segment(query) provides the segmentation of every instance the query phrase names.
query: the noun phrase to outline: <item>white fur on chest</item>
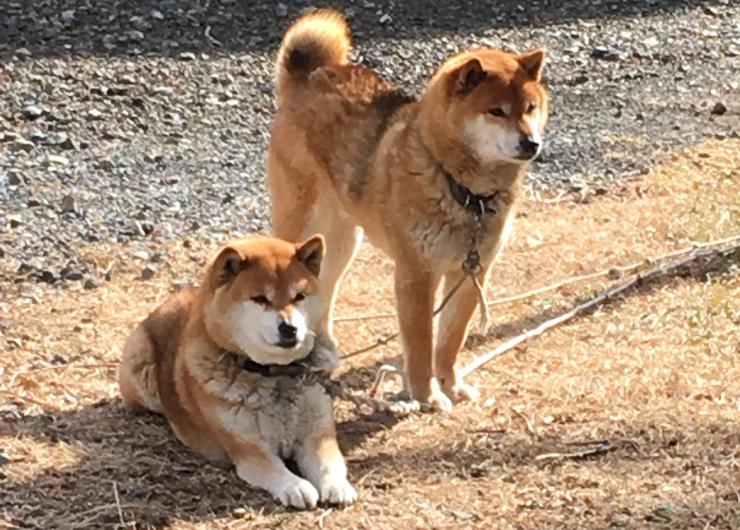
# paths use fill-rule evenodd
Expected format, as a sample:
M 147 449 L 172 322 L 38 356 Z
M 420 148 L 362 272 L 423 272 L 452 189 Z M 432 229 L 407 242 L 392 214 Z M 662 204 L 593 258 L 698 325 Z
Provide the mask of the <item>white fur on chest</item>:
M 292 455 L 297 443 L 310 436 L 316 428 L 316 421 L 333 421 L 331 402 L 319 384 L 306 385 L 292 378 L 284 377 L 267 378 L 261 387 L 253 392 L 240 404 L 236 404 L 218 411 L 219 418 L 224 427 L 241 438 L 254 440 L 274 453 L 286 459 Z
M 468 253 L 473 247 L 472 241 L 475 224 L 474 215 L 455 204 L 459 211 L 445 216 L 420 220 L 415 223 L 411 231 L 412 239 L 427 262 L 431 263 L 435 270 L 441 273 L 459 270 Z M 483 218 L 476 249 L 480 253 L 483 263 L 491 263 L 511 232 L 513 218 L 508 207 L 495 214 L 486 214 Z

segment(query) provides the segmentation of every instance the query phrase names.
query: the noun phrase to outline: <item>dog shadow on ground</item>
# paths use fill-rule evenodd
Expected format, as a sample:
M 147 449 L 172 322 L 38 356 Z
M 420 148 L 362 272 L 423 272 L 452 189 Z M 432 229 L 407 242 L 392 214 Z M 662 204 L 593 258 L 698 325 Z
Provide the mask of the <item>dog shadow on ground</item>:
M 31 450 L 43 469 L 27 480 L 8 479 L 0 483 L 0 506 L 6 514 L 13 514 L 7 522 L 23 527 L 48 527 L 48 521 L 55 521 L 55 527 L 111 527 L 121 523 L 118 501 L 125 520 L 135 519 L 143 527 L 164 528 L 176 520 L 206 522 L 233 514 L 237 507 L 264 514 L 285 512 L 266 493 L 246 486 L 229 466 L 212 464 L 194 454 L 177 441 L 162 417 L 154 414 L 129 412 L 123 409 L 119 399 L 102 401 L 75 411 L 46 413 L 22 418 L 11 426 L 16 436 L 32 438 L 39 448 Z M 559 435 L 528 439 L 521 432 L 460 428 L 445 441 L 402 452 L 383 448 L 352 454 L 364 439 L 381 429 L 391 429 L 396 422 L 384 415 L 354 419 L 339 424 L 340 441 L 347 455 L 351 478 L 359 487 L 361 503 L 363 491 L 375 490 L 379 493 L 397 488 L 399 477 L 427 482 L 437 476 L 442 484 L 452 478 L 468 480 L 483 479 L 488 476 L 503 478 L 545 469 L 556 478 L 564 462 L 570 462 L 566 468 L 625 464 L 632 469 L 635 462 L 680 456 L 676 439 L 656 433 L 654 426 L 610 424 L 600 433 L 608 442 L 581 456 L 539 463 L 536 457 L 545 453 L 574 451 L 567 426 Z M 727 432 L 727 425 L 682 425 L 682 444 L 694 445 L 693 432 L 710 431 Z M 46 460 L 44 452 L 60 444 L 67 446 L 77 456 L 64 465 Z
M 248 487 L 236 475 L 232 466 L 226 463 L 212 463 L 195 454 L 177 440 L 163 417 L 154 413 L 129 411 L 118 398 L 104 400 L 76 410 L 46 412 L 36 415 L 7 418 L 3 434 L 32 440 L 29 456 L 39 463 L 40 472 L 27 479 L 6 479 L 0 482 L 0 511 L 15 514 L 9 521 L 22 527 L 33 526 L 37 516 L 40 528 L 53 519 L 58 527 L 72 527 L 85 522 L 92 526 L 120 524 L 116 494 L 125 513 L 133 514 L 138 523 L 155 527 L 167 526 L 173 520 L 206 521 L 231 514 L 236 507 L 251 507 L 264 513 L 283 510 L 267 493 Z M 337 424 L 338 436 L 343 452 L 348 455 L 376 432 L 392 428 L 399 420 L 386 412 L 363 416 L 349 413 Z M 360 372 L 347 375 L 355 385 L 371 372 L 372 368 L 363 368 Z
M 18 2 L 5 12 L 0 23 L 0 54 L 23 49 L 34 56 L 55 56 L 85 52 L 108 56 L 122 55 L 158 54 L 176 56 L 184 52 L 272 51 L 276 48 L 285 29 L 311 3 L 286 0 L 280 3 L 264 0 L 244 2 L 229 1 L 205 2 L 198 0 L 157 1 L 147 0 L 99 0 L 90 5 L 71 9 L 60 7 L 58 2 Z M 353 34 L 360 40 L 377 40 L 432 37 L 437 34 L 491 31 L 511 28 L 538 27 L 566 23 L 574 20 L 633 17 L 675 11 L 710 3 L 705 0 L 656 0 L 649 2 L 612 1 L 598 4 L 588 0 L 543 3 L 537 2 L 523 3 L 518 0 L 444 2 L 437 0 L 409 0 L 384 8 L 381 3 L 362 5 L 352 0 L 330 0 L 320 5 L 338 9 L 350 18 Z

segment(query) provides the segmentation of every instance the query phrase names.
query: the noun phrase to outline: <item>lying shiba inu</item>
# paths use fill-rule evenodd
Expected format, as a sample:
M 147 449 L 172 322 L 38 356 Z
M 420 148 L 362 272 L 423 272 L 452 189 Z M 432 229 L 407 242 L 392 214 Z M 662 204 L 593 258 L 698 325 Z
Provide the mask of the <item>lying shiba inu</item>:
M 541 49 L 517 55 L 483 47 L 455 55 L 442 64 L 418 101 L 401 93 L 374 72 L 360 65 L 347 63 L 350 43 L 346 21 L 336 11 L 322 10 L 302 16 L 286 31 L 277 58 L 277 95 L 280 106 L 274 121 L 268 155 L 268 181 L 273 205 L 272 220 L 274 235 L 295 240 L 317 231 L 327 238 L 327 252 L 321 274 L 324 304 L 323 330 L 331 335 L 331 314 L 339 283 L 359 247 L 364 232 L 395 261 L 395 293 L 411 396 L 448 411 L 452 399 L 475 399 L 478 391 L 463 382 L 456 368 L 456 356 L 467 335 L 469 322 L 478 302 L 473 281 L 466 281 L 440 314 L 436 344 L 433 350 L 433 310 L 435 293 L 441 281 L 447 293 L 465 276 L 460 266 L 463 261 L 484 288 L 495 257 L 507 239 L 529 162 L 541 151 L 549 101 L 540 79 L 545 52 Z
M 208 266 L 201 286 L 180 290 L 145 319 L 134 331 L 125 345 L 118 381 L 125 405 L 164 413 L 179 439 L 195 451 L 214 459 L 227 457 L 235 464 L 238 475 L 251 485 L 265 489 L 284 504 L 300 508 L 314 508 L 318 500 L 339 504 L 354 502 L 357 494 L 346 478 L 346 466 L 336 440 L 331 401 L 321 385 L 306 381 L 307 370 L 330 371 L 338 362 L 331 341 L 317 333 L 323 308 L 317 292 L 318 278 L 324 247 L 324 239 L 317 235 L 298 245 L 277 239 L 255 238 L 236 241 L 224 246 Z M 282 459 L 293 457 L 307 481 L 288 470 Z

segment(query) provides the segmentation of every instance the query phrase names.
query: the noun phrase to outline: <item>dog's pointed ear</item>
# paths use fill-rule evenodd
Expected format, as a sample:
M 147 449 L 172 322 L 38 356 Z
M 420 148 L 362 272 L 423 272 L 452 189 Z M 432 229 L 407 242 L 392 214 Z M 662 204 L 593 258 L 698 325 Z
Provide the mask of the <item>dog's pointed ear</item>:
M 321 264 L 325 249 L 325 241 L 323 235 L 317 234 L 302 243 L 296 244 L 296 258 L 302 263 L 316 276 L 318 276 L 320 272 Z
M 222 285 L 230 282 L 247 266 L 248 262 L 235 248 L 228 246 L 220 251 L 213 264 L 214 277 L 219 285 Z
M 542 69 L 543 67 L 546 55 L 546 51 L 543 47 L 535 50 L 523 53 L 518 56 L 518 61 L 529 78 L 536 81 L 540 81 Z
M 469 93 L 485 79 L 487 75 L 480 61 L 476 58 L 471 58 L 452 72 L 450 86 L 452 95 L 465 95 Z

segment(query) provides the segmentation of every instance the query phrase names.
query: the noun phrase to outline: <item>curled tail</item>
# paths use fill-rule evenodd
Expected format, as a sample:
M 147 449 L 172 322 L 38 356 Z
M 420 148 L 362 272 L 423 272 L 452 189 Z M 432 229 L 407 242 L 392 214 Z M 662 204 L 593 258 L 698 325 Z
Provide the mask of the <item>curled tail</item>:
M 278 53 L 276 67 L 276 85 L 278 102 L 283 103 L 295 89 L 305 83 L 313 71 L 324 66 L 335 64 L 346 64 L 351 42 L 347 22 L 338 11 L 327 9 L 322 9 L 303 15 L 289 27 L 284 36 Z

